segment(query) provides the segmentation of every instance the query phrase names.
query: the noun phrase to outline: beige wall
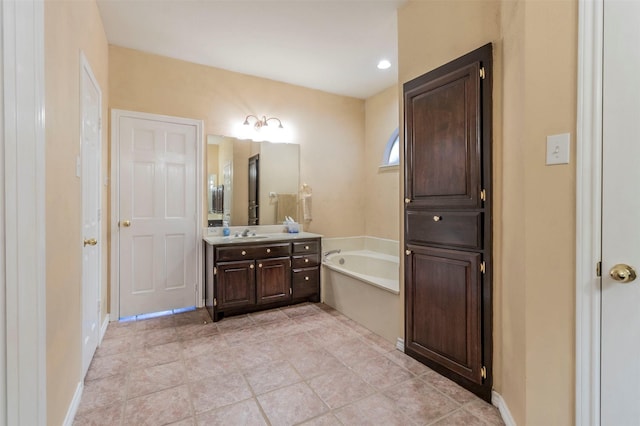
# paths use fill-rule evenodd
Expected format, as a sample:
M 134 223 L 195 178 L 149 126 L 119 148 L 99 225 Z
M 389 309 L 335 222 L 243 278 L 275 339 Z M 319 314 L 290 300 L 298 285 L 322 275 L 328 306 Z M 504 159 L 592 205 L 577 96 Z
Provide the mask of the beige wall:
M 109 91 L 111 108 L 131 110 L 199 119 L 204 120 L 205 134 L 236 136 L 237 128 L 248 114 L 275 116 L 281 119 L 284 126 L 294 134 L 293 141 L 300 144 L 301 182 L 309 185 L 313 191 L 313 219 L 305 229 L 329 236 L 361 235 L 364 231 L 364 197 L 355 188 L 360 188 L 363 181 L 363 162 L 358 160 L 364 157 L 364 101 L 282 83 L 140 52 L 115 46 L 109 46 Z
M 77 386 L 82 379 L 81 326 L 82 313 L 81 298 L 81 252 L 82 248 L 81 181 L 76 175 L 76 159 L 80 154 L 80 119 L 79 98 L 80 76 L 80 50 L 84 52 L 102 90 L 102 121 L 107 124 L 108 89 L 108 46 L 96 4 L 93 0 L 73 1 L 50 0 L 45 2 L 46 166 L 46 259 L 47 389 L 47 424 L 56 425 L 62 424 Z M 101 300 L 106 301 L 107 265 L 108 246 L 103 244 Z M 107 170 L 108 154 L 106 124 L 102 133 L 103 150 L 102 154 L 103 170 Z M 103 211 L 108 210 L 106 186 L 101 197 Z M 104 243 L 107 235 L 107 221 L 103 221 L 102 235 L 97 238 Z M 106 303 L 103 303 L 102 320 L 106 314 Z
M 410 1 L 399 13 L 399 59 L 400 83 L 424 73 L 488 42 L 494 42 L 494 257 L 494 387 L 504 398 L 518 425 L 558 424 L 569 425 L 574 423 L 574 343 L 575 197 L 575 155 L 569 166 L 545 166 L 545 139 L 550 134 L 570 132 L 575 141 L 577 22 L 577 2 L 566 0 L 510 0 L 499 3 L 487 1 Z M 437 43 L 423 42 L 437 39 Z
M 395 85 L 365 100 L 365 139 L 366 143 L 363 170 L 364 175 L 365 215 L 365 235 L 389 239 L 398 240 L 401 229 L 399 225 L 399 209 L 397 204 L 399 189 L 399 168 L 380 169 L 387 142 L 394 130 L 399 127 L 399 88 Z

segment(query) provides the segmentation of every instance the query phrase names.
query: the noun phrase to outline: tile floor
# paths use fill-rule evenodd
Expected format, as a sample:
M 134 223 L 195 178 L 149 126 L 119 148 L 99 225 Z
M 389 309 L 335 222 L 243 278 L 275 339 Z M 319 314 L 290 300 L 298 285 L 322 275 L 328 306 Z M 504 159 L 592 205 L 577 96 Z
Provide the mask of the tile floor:
M 74 425 L 340 425 L 503 425 L 497 409 L 397 350 L 391 343 L 323 304 L 304 304 L 228 318 L 213 324 L 205 310 L 200 310 L 152 319 L 110 324 L 87 373 L 83 394 Z

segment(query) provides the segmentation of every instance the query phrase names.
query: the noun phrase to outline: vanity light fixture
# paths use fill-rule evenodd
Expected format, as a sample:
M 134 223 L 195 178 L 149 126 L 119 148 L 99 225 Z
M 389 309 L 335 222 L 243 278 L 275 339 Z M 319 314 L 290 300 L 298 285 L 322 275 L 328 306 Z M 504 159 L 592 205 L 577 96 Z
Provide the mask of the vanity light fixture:
M 377 68 L 383 70 L 387 69 L 391 67 L 391 64 L 389 60 L 383 59 L 384 60 L 380 60 L 377 66 Z
M 254 115 L 247 115 L 244 121 L 243 125 L 250 125 L 249 118 L 255 119 L 255 123 L 253 124 L 254 130 L 259 131 L 263 127 L 268 127 L 268 122 L 272 120 L 277 121 L 279 130 L 283 128 L 283 126 L 280 119 L 273 117 L 268 118 L 264 115 L 261 119 Z

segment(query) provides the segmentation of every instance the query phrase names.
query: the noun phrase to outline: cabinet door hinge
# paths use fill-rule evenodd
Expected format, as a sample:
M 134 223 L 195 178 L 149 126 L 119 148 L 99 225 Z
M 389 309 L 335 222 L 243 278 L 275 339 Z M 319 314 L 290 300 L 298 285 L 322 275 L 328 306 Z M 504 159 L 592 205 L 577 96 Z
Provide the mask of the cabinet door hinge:
M 214 298 L 213 301 L 213 306 L 216 307 L 217 305 L 217 298 Z
M 486 201 L 486 190 L 484 189 L 483 188 L 480 192 L 480 198 L 483 202 Z
M 482 261 L 480 264 L 480 272 L 483 274 L 487 273 L 486 272 L 486 265 L 485 261 Z
M 486 367 L 484 366 L 482 366 L 480 371 L 481 375 L 481 376 L 483 380 L 487 378 L 487 374 Z
M 481 67 L 479 71 L 479 75 L 481 79 L 485 79 L 486 78 L 486 74 L 485 69 L 484 67 Z
M 601 273 L 602 262 L 600 260 L 596 265 L 596 275 L 597 277 L 601 277 L 602 276 Z

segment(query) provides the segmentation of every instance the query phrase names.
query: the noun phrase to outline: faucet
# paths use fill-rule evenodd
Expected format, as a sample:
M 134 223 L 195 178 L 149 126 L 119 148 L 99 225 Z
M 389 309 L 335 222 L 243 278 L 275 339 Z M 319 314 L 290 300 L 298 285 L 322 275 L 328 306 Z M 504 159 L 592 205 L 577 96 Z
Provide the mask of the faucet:
M 341 251 L 341 249 L 333 249 L 335 250 L 330 250 L 323 253 L 323 258 L 325 261 L 327 257 L 332 254 L 340 253 Z
M 251 229 L 247 228 L 242 232 L 241 236 L 243 237 L 247 237 L 249 234 L 250 230 Z

